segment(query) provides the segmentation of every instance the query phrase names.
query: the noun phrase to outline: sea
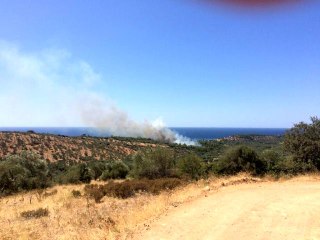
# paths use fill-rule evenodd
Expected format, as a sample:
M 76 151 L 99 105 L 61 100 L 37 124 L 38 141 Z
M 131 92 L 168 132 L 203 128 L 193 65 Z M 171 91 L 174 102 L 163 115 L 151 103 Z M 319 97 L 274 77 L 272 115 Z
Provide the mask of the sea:
M 286 128 L 217 128 L 185 127 L 172 127 L 171 130 L 179 134 L 192 140 L 207 140 L 223 138 L 236 135 L 265 135 L 280 136 L 284 134 L 287 130 Z M 37 133 L 41 133 L 61 135 L 70 136 L 78 136 L 85 135 L 101 137 L 110 137 L 110 134 L 99 130 L 95 128 L 73 127 L 0 127 L 0 131 L 7 131 L 22 132 L 33 131 Z

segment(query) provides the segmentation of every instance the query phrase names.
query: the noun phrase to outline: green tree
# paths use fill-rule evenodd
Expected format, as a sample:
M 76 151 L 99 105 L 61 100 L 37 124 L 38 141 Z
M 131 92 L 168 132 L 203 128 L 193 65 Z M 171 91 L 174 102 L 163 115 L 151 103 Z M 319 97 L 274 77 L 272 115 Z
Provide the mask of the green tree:
M 319 171 L 320 167 L 320 119 L 316 117 L 311 117 L 311 122 L 310 124 L 303 122 L 294 125 L 294 127 L 287 131 L 285 135 L 284 146 L 287 151 L 292 154 L 295 161 L 305 164 L 311 164 L 315 166 Z
M 94 177 L 92 173 L 88 167 L 86 163 L 79 163 L 81 164 L 76 164 L 69 167 L 68 168 L 65 172 L 61 172 L 56 178 L 57 178 L 56 181 L 61 184 L 66 184 L 71 183 L 75 184 L 84 183 L 89 183 Z
M 28 190 L 38 188 L 44 188 L 50 185 L 49 173 L 48 166 L 46 161 L 41 159 L 39 155 L 31 152 L 24 151 L 18 154 L 7 156 L 4 160 L 0 162 L 0 193 L 5 194 L 9 194 L 23 190 Z
M 122 179 L 126 178 L 127 174 L 128 174 L 129 170 L 128 166 L 121 161 L 114 161 L 116 162 L 112 162 L 106 165 L 106 169 L 105 169 L 100 177 L 101 180 L 116 179 Z
M 87 165 L 88 164 L 83 163 L 81 165 L 80 163 L 79 169 L 79 173 L 80 177 L 79 178 L 80 182 L 86 183 L 90 183 L 92 176 L 90 173 L 90 171 Z
M 266 166 L 266 170 L 269 171 L 273 171 L 278 163 L 283 160 L 283 158 L 279 152 L 269 149 L 267 149 L 262 152 L 260 156 L 261 160 L 265 162 Z
M 147 178 L 151 179 L 165 177 L 171 177 L 174 173 L 174 167 L 175 165 L 174 154 L 172 150 L 165 148 L 157 147 L 159 148 L 146 150 L 138 153 L 133 157 L 132 175 L 137 178 Z
M 100 161 L 95 160 L 88 162 L 87 165 L 89 169 L 93 179 L 98 179 L 106 169 L 108 163 L 105 161 Z
M 246 146 L 239 146 L 229 150 L 224 154 L 220 157 L 217 163 L 216 170 L 218 173 L 227 174 L 235 174 L 241 172 L 248 172 L 254 174 L 263 174 L 266 170 L 266 166 L 265 162 L 261 160 L 256 152 L 252 149 Z
M 178 168 L 180 172 L 182 175 L 186 175 L 193 179 L 199 179 L 203 173 L 203 161 L 201 158 L 194 154 L 189 154 L 184 156 L 178 160 Z

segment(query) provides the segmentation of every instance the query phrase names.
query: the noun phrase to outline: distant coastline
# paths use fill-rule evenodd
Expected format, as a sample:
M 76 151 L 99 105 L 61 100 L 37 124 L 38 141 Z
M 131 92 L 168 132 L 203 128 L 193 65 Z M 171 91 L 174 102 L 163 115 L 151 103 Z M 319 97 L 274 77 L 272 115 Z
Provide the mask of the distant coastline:
M 180 134 L 193 140 L 198 140 L 202 139 L 205 140 L 226 138 L 231 136 L 240 135 L 264 135 L 277 136 L 282 135 L 286 132 L 287 128 L 206 128 L 196 127 L 198 128 L 190 127 L 175 127 L 170 129 Z M 76 136 L 87 135 L 101 137 L 107 137 L 112 136 L 104 131 L 100 131 L 95 128 L 73 127 L 0 127 L 0 131 L 13 131 L 24 132 L 33 131 L 37 133 L 45 133 L 59 135 L 72 136 Z

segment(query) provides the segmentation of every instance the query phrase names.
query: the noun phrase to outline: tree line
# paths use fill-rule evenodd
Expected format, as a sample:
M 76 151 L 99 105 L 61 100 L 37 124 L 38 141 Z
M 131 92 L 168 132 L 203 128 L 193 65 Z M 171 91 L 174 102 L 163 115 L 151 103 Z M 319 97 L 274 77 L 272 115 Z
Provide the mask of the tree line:
M 25 151 L 17 154 L 7 156 L 0 161 L 0 195 L 6 195 L 22 191 L 48 187 L 58 184 L 69 184 L 88 183 L 92 180 L 100 180 L 105 181 L 111 179 L 158 179 L 163 178 L 196 179 L 205 178 L 211 175 L 230 175 L 242 172 L 247 172 L 253 175 L 258 175 L 271 174 L 277 176 L 285 174 L 291 175 L 320 170 L 320 120 L 316 117 L 312 117 L 310 123 L 301 122 L 294 125 L 291 129 L 286 132 L 282 146 L 282 151 L 271 149 L 266 149 L 259 153 L 252 148 L 244 145 L 231 147 L 217 157 L 210 160 L 201 158 L 198 153 L 201 152 L 203 156 L 206 156 L 206 148 L 195 147 L 181 155 L 177 155 L 175 149 L 168 146 L 155 148 L 146 149 L 138 152 L 125 158 L 121 161 L 90 161 L 81 163 L 69 161 L 48 162 L 44 160 L 38 155 L 34 153 Z

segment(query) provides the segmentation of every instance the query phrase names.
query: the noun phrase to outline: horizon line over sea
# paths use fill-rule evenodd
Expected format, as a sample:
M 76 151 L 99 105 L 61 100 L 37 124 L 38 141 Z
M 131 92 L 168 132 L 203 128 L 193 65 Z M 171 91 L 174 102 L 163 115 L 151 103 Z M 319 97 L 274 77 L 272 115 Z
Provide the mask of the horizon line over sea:
M 228 127 L 224 128 L 218 127 L 170 127 L 171 130 L 179 134 L 192 140 L 198 140 L 205 139 L 203 140 L 216 139 L 223 138 L 236 135 L 272 135 L 276 136 L 283 135 L 289 128 L 236 128 Z M 0 131 L 18 132 L 22 132 L 33 131 L 37 133 L 48 134 L 62 135 L 71 136 L 77 136 L 86 135 L 100 137 L 108 137 L 112 136 L 112 135 L 93 127 L 0 127 Z

